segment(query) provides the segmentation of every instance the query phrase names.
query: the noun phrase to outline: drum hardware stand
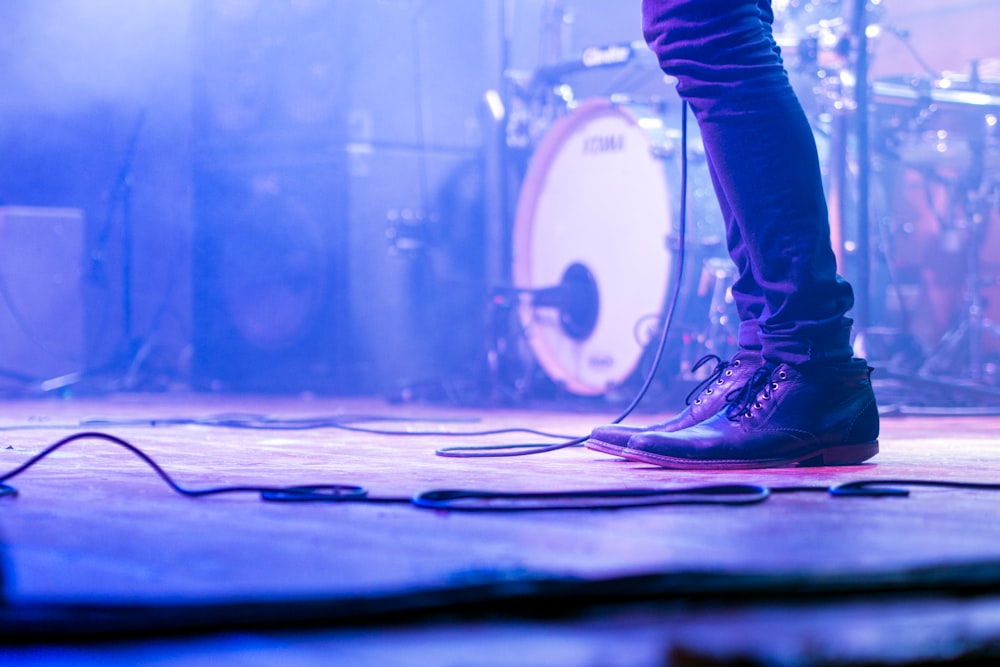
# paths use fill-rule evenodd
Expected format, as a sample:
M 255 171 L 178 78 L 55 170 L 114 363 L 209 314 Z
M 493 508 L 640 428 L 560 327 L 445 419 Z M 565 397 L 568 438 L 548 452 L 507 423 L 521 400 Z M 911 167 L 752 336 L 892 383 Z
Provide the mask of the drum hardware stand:
M 491 51 L 489 68 L 493 73 L 492 87 L 483 97 L 488 114 L 484 124 L 489 130 L 486 140 L 486 172 L 487 248 L 493 249 L 486 257 L 485 277 L 488 285 L 501 285 L 510 282 L 511 250 L 509 246 L 509 235 L 512 216 L 511 193 L 518 186 L 515 172 L 524 170 L 528 155 L 548 129 L 573 101 L 571 88 L 557 85 L 555 80 L 546 80 L 537 72 L 527 74 L 510 71 L 513 37 L 513 18 L 518 0 L 491 0 L 492 5 L 488 10 L 495 18 L 489 40 L 496 46 Z M 546 0 L 541 48 L 546 58 L 556 58 L 562 51 L 563 0 Z
M 731 289 L 737 278 L 736 266 L 728 259 L 710 258 L 703 261 L 702 283 L 699 287 L 699 294 L 711 288 L 711 298 L 709 306 L 709 322 L 705 331 L 703 345 L 707 353 L 715 354 L 724 359 L 730 358 L 738 346 L 738 321 Z
M 487 353 L 489 373 L 496 387 L 504 384 L 503 360 L 513 354 L 518 360 L 525 356 L 521 351 L 512 349 L 511 338 L 522 339 L 522 335 L 510 334 L 511 318 L 517 321 L 516 309 L 525 305 L 535 308 L 551 308 L 558 311 L 560 325 L 567 336 L 575 340 L 584 340 L 590 336 L 597 324 L 600 304 L 598 285 L 592 273 L 584 264 L 575 263 L 566 268 L 559 284 L 541 288 L 521 288 L 510 286 L 495 287 L 491 290 L 489 321 L 491 341 Z M 531 366 L 527 372 L 520 373 L 521 377 L 513 382 L 515 390 L 522 396 L 527 393 Z
M 585 340 L 592 334 L 597 322 L 600 308 L 599 290 L 592 272 L 582 263 L 572 263 L 565 271 L 558 285 L 542 288 L 516 288 L 502 287 L 494 290 L 494 302 L 498 299 L 512 299 L 520 302 L 524 297 L 528 298 L 531 306 L 535 308 L 555 308 L 559 313 L 560 325 L 567 336 L 574 340 Z
M 506 287 L 491 287 L 510 284 L 512 252 L 510 241 L 512 189 L 517 186 L 514 170 L 518 169 L 541 133 L 538 107 L 552 108 L 551 91 L 540 94 L 533 80 L 526 80 L 510 70 L 514 17 L 518 4 L 517 0 L 492 0 L 487 12 L 495 17 L 489 39 L 494 46 L 490 54 L 489 70 L 493 72 L 492 87 L 484 96 L 485 126 L 490 129 L 486 139 L 485 162 L 486 246 L 489 250 L 484 259 L 484 277 L 488 290 L 485 314 L 487 339 L 484 348 L 483 361 L 487 395 L 490 401 L 517 401 L 526 397 L 534 370 L 530 354 L 521 348 L 527 345 L 516 310 L 519 301 Z M 554 18 L 555 13 L 550 6 L 549 16 Z
M 966 376 L 971 382 L 979 384 L 986 380 L 983 340 L 985 334 L 990 335 L 1000 344 L 1000 326 L 985 316 L 985 300 L 981 291 L 995 281 L 982 277 L 981 254 L 991 207 L 1000 211 L 1000 193 L 995 185 L 984 184 L 984 168 L 985 138 L 980 136 L 972 141 L 972 163 L 963 191 L 964 199 L 963 204 L 968 235 L 965 246 L 966 263 L 964 315 L 956 326 L 945 334 L 920 367 L 919 374 L 925 377 L 932 377 L 942 373 L 953 372 L 965 351 Z
M 867 343 L 867 330 L 871 325 L 870 312 L 871 281 L 870 250 L 870 167 L 871 153 L 870 146 L 869 77 L 868 0 L 854 0 L 851 24 L 851 33 L 856 40 L 855 87 L 857 156 L 858 172 L 856 253 L 858 258 L 855 293 L 860 297 L 854 307 L 855 331 L 854 347 L 860 356 L 864 356 Z M 845 172 L 837 175 L 841 190 L 846 182 L 846 158 L 837 164 Z M 846 151 L 846 137 L 842 149 Z M 841 202 L 845 198 L 841 192 Z

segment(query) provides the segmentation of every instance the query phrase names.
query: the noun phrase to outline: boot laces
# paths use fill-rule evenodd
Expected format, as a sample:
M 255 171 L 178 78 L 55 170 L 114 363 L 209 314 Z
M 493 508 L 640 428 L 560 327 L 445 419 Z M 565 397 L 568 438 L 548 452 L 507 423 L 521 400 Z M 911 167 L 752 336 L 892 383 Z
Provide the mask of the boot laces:
M 780 382 L 788 378 L 785 369 L 778 369 L 770 365 L 765 365 L 757 369 L 749 381 L 731 395 L 726 411 L 727 417 L 731 420 L 735 421 L 743 417 L 752 418 L 754 411 L 763 409 L 765 402 L 770 401 L 780 386 Z
M 707 363 L 715 361 L 716 365 L 709 375 L 692 389 L 685 399 L 685 405 L 689 406 L 693 403 L 700 403 L 702 399 L 697 397 L 704 393 L 711 394 L 714 390 L 713 385 L 721 386 L 725 382 L 724 377 L 733 375 L 733 370 L 740 365 L 741 361 L 727 361 L 714 354 L 708 354 L 699 359 L 692 367 L 690 372 L 694 373 Z

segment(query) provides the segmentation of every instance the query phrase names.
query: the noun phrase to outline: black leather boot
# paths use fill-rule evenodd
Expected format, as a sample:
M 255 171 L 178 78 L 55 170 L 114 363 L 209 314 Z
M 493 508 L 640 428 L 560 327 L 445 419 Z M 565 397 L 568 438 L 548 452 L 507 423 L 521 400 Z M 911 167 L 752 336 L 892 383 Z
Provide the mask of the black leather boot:
M 744 396 L 710 418 L 694 426 L 675 432 L 645 432 L 633 436 L 621 454 L 625 458 L 675 469 L 745 469 L 798 465 L 850 465 L 860 463 L 878 454 L 879 417 L 870 379 L 871 369 L 863 359 L 815 367 L 763 366 L 748 385 Z
M 714 355 L 705 356 L 693 366 L 692 372 L 714 360 L 717 364 L 711 375 L 694 388 L 685 401 L 686 408 L 673 418 L 664 422 L 644 427 L 627 426 L 616 424 L 597 427 L 585 443 L 586 448 L 618 456 L 627 447 L 629 439 L 635 434 L 652 431 L 673 432 L 692 426 L 714 415 L 726 406 L 731 398 L 730 394 L 744 386 L 763 363 L 759 351 L 739 350 L 730 361 L 723 361 Z

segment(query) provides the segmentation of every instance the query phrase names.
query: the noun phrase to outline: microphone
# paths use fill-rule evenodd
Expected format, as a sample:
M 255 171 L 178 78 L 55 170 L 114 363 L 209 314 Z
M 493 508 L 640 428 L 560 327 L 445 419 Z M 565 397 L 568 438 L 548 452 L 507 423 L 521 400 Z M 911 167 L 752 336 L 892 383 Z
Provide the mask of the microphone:
M 498 301 L 507 301 L 501 297 L 529 297 L 532 306 L 536 308 L 550 308 L 558 310 L 561 327 L 567 336 L 575 340 L 584 340 L 590 336 L 596 326 L 600 310 L 600 298 L 597 284 L 591 271 L 584 264 L 576 262 L 567 267 L 557 285 L 540 288 L 501 288 L 494 290 L 494 299 Z

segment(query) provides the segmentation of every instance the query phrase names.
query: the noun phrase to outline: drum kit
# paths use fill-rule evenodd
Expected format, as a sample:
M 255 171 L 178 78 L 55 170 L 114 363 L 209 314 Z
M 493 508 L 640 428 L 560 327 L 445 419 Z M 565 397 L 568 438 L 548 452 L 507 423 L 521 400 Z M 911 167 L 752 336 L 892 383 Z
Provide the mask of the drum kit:
M 911 271 L 910 282 L 922 287 L 924 303 L 921 315 L 924 339 L 932 345 L 920 361 L 919 372 L 927 377 L 953 377 L 979 384 L 996 385 L 1000 379 L 997 366 L 1000 329 L 989 317 L 997 283 L 996 244 L 990 233 L 1000 211 L 1000 145 L 997 121 L 1000 110 L 1000 81 L 980 74 L 980 63 L 971 63 L 971 74 L 939 77 L 898 77 L 876 81 L 871 86 L 876 118 L 880 129 L 878 155 L 891 197 L 887 220 L 897 223 L 889 229 L 895 252 L 888 257 L 892 272 Z M 937 303 L 927 304 L 926 297 L 937 298 Z M 903 320 L 917 322 L 917 318 L 908 315 Z M 916 185 L 917 201 L 911 196 Z
M 505 147 L 520 179 L 510 237 L 510 285 L 495 288 L 491 302 L 508 315 L 490 358 L 499 366 L 505 353 L 518 356 L 519 368 L 531 367 L 559 391 L 581 397 L 610 397 L 646 372 L 652 344 L 660 335 L 664 305 L 672 290 L 680 290 L 680 309 L 672 325 L 667 374 L 677 378 L 705 353 L 727 357 L 734 349 L 738 321 L 729 291 L 736 273 L 725 251 L 724 230 L 695 125 L 690 124 L 686 156 L 682 155 L 680 101 L 644 45 L 635 42 L 588 48 L 576 59 L 551 63 L 512 79 Z M 989 298 L 1000 264 L 989 262 L 991 221 L 1000 216 L 1000 79 L 976 62 L 965 75 L 934 74 L 870 79 L 860 95 L 855 40 L 839 0 L 775 0 L 775 37 L 794 85 L 814 128 L 828 174 L 840 164 L 848 197 L 858 190 L 857 142 L 834 135 L 858 115 L 859 100 L 866 106 L 871 180 L 879 188 L 866 207 L 870 228 L 846 215 L 832 222 L 841 271 L 854 282 L 859 301 L 867 299 L 874 332 L 909 341 L 914 345 L 884 345 L 898 357 L 872 360 L 877 363 L 900 364 L 925 377 L 949 376 L 984 385 L 1000 383 L 1000 327 L 991 321 Z M 613 68 L 627 73 L 617 81 L 658 81 L 657 93 L 636 95 L 631 88 L 577 101 L 574 81 Z M 677 286 L 674 269 L 680 257 L 680 172 L 684 156 L 689 170 L 684 274 Z M 860 262 L 872 262 L 878 288 L 858 283 L 852 272 Z M 878 10 L 867 15 L 864 48 L 883 28 Z M 949 252 L 957 258 L 934 275 L 934 260 Z M 858 234 L 867 232 L 872 248 L 858 258 Z M 522 376 L 517 391 L 532 391 Z M 912 206 L 899 205 L 909 191 Z M 946 277 L 954 289 L 938 289 Z

